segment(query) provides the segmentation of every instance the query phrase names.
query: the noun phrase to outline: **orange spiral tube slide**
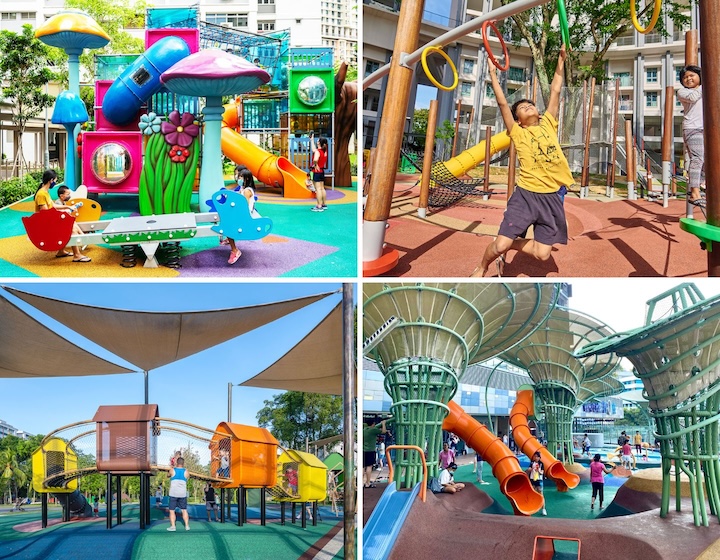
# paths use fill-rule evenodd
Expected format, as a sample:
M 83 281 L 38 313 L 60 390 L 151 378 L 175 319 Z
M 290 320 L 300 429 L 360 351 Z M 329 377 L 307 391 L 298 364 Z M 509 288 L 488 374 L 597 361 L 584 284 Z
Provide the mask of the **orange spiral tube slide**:
M 221 131 L 221 146 L 223 154 L 236 163 L 245 165 L 256 178 L 267 185 L 282 187 L 284 198 L 313 198 L 313 193 L 305 186 L 306 176 L 306 171 L 301 170 L 285 157 L 275 155 L 264 150 L 245 138 L 234 129 L 238 126 L 238 113 L 236 104 L 224 105 L 223 124 Z
M 527 457 L 531 458 L 535 452 L 539 451 L 545 470 L 545 476 L 555 482 L 558 491 L 563 492 L 578 486 L 580 479 L 578 475 L 567 471 L 561 461 L 557 459 L 532 435 L 528 423 L 528 416 L 534 416 L 534 390 L 530 388 L 522 389 L 530 386 L 521 386 L 517 392 L 517 397 L 510 413 L 510 424 L 513 430 L 513 437 L 518 447 Z
M 451 401 L 449 405 L 450 412 L 443 422 L 443 429 L 454 433 L 464 440 L 468 446 L 481 455 L 492 467 L 493 476 L 499 481 L 501 491 L 509 500 L 516 515 L 531 515 L 539 511 L 543 506 L 544 500 L 541 494 L 534 491 L 528 477 L 520 466 L 517 457 L 491 432 L 482 424 L 463 411 L 459 405 Z

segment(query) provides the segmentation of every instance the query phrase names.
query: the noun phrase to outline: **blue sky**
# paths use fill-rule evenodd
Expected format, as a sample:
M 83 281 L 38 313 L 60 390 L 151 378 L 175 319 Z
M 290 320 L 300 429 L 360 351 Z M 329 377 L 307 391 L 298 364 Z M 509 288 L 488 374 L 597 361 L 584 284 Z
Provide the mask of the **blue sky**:
M 343 297 L 339 292 L 254 331 L 190 357 L 151 371 L 149 375 L 149 402 L 159 406 L 161 416 L 185 421 L 212 429 L 220 422 L 227 420 L 228 383 L 240 383 L 252 377 L 276 361 L 305 336 Z M 24 283 L 3 282 L 3 286 L 10 286 L 33 293 L 80 303 L 135 310 L 170 311 L 204 310 L 246 306 L 341 290 L 340 283 L 269 283 L 259 284 L 237 283 L 77 283 L 46 282 Z M 45 433 L 70 423 L 91 419 L 100 405 L 125 404 L 142 404 L 144 400 L 143 373 L 119 375 L 26 379 L 0 379 L 0 418 L 15 427 L 33 434 Z M 234 423 L 257 425 L 256 414 L 265 401 L 282 391 L 245 387 L 232 387 L 232 419 Z M 116 363 L 137 369 L 36 311 L 1 289 L 0 296 L 11 300 L 66 338 Z
M 435 87 L 427 86 L 419 84 L 417 90 L 415 101 L 415 109 L 428 109 L 430 105 L 430 101 L 437 98 L 437 90 Z

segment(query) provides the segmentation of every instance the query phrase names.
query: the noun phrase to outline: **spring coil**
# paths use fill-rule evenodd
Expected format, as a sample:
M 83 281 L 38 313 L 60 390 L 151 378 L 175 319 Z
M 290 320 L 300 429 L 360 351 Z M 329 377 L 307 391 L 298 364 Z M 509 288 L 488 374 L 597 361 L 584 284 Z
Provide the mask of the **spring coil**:
M 122 259 L 121 266 L 124 268 L 130 268 L 135 267 L 137 263 L 136 252 L 136 245 L 121 245 L 122 255 Z
M 165 260 L 165 266 L 175 269 L 182 267 L 180 260 L 180 242 L 166 242 L 161 244 L 161 247 L 164 252 Z

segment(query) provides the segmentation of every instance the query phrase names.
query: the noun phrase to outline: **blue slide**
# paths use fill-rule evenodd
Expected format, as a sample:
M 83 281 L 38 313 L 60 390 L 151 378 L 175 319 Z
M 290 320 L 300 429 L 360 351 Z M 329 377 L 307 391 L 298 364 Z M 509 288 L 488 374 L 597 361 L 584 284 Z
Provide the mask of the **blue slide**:
M 394 483 L 389 484 L 375 508 L 363 530 L 363 560 L 386 560 L 395 543 L 398 535 L 420 489 L 423 482 L 419 482 L 411 491 L 397 491 Z
M 115 80 L 106 93 L 102 102 L 102 113 L 108 121 L 118 126 L 123 126 L 131 123 L 144 103 L 162 88 L 161 75 L 175 64 L 189 55 L 190 50 L 186 42 L 175 36 L 167 36 L 155 43 L 141 55 Z

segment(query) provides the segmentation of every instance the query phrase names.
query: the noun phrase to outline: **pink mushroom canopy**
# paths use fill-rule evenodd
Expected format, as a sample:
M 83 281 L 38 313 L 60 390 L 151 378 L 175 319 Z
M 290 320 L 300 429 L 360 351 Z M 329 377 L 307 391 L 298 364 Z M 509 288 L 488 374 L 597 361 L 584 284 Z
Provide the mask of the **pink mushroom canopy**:
M 161 80 L 166 87 L 174 93 L 191 96 L 220 96 L 246 93 L 271 80 L 269 73 L 241 57 L 230 54 L 218 49 L 209 49 L 194 53 L 175 64 L 168 70 L 161 75 Z

